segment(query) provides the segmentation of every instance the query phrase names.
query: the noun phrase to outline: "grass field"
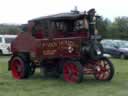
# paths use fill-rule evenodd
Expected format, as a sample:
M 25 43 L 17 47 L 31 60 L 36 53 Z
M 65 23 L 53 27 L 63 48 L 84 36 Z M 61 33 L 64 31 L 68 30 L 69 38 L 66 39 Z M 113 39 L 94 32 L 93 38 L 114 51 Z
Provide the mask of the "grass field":
M 110 82 L 105 82 L 97 81 L 93 78 L 87 76 L 87 78 L 85 75 L 85 78 L 83 82 L 79 84 L 69 84 L 61 79 L 53 79 L 43 80 L 41 77 L 39 72 L 36 72 L 36 74 L 27 80 L 14 80 L 11 75 L 9 71 L 8 73 L 7 66 L 7 62 L 9 58 L 7 57 L 0 57 L 0 96 L 128 96 L 128 60 L 111 59 L 115 67 L 115 74 L 113 80 Z

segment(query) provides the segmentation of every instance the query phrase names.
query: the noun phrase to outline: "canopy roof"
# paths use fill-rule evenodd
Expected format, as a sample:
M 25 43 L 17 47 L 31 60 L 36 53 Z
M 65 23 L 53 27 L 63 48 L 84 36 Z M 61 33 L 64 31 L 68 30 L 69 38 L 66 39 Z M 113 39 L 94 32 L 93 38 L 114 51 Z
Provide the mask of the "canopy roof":
M 45 16 L 37 18 L 31 20 L 29 21 L 34 21 L 47 20 L 73 20 L 79 18 L 84 18 L 82 17 L 86 16 L 86 14 L 77 12 L 72 12 L 68 13 L 62 13 L 48 16 Z

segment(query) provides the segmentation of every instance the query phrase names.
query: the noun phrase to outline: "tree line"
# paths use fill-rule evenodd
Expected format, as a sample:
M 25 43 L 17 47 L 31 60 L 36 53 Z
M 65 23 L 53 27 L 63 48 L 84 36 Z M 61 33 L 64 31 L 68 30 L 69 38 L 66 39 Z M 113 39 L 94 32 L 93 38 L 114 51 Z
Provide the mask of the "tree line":
M 10 34 L 14 35 L 20 33 L 18 32 L 22 32 L 21 26 L 20 25 L 6 24 L 0 24 L 0 34 Z
M 98 31 L 102 36 L 103 38 L 112 39 L 121 39 L 128 40 L 128 17 L 119 17 L 115 18 L 113 22 L 112 23 L 109 19 L 105 18 L 101 17 L 103 18 L 98 19 L 97 22 L 97 27 Z
M 101 17 L 102 18 L 97 19 L 97 23 L 96 26 L 100 35 L 104 38 L 113 39 L 124 39 L 128 40 L 128 17 L 118 17 L 113 20 L 115 21 L 110 21 L 109 19 Z M 23 26 L 21 25 L 14 25 L 10 24 L 12 25 L 6 24 L 0 24 L 0 34 L 18 34 L 18 33 L 23 31 L 22 28 L 23 30 Z

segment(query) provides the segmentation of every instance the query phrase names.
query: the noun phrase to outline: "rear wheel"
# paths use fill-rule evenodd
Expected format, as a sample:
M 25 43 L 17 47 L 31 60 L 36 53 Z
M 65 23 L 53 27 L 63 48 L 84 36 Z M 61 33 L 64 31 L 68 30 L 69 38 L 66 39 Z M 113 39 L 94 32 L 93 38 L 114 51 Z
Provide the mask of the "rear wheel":
M 70 83 L 78 83 L 82 81 L 83 77 L 83 73 L 82 66 L 79 62 L 75 62 L 71 61 L 72 62 L 66 62 L 64 65 L 63 70 L 63 74 L 64 80 Z
M 23 60 L 23 58 L 19 56 L 17 56 L 13 57 L 13 59 L 11 61 L 11 65 L 10 63 L 11 68 L 11 72 L 13 77 L 16 79 L 21 79 L 28 78 L 30 74 L 30 70 L 29 72 L 30 68 L 29 65 L 27 61 L 26 59 L 25 61 L 25 57 Z
M 112 62 L 111 64 L 111 60 L 110 62 L 107 58 L 101 58 L 103 59 L 99 59 L 96 63 L 96 68 L 95 77 L 97 80 L 106 81 L 107 81 L 111 80 L 114 74 L 114 68 Z

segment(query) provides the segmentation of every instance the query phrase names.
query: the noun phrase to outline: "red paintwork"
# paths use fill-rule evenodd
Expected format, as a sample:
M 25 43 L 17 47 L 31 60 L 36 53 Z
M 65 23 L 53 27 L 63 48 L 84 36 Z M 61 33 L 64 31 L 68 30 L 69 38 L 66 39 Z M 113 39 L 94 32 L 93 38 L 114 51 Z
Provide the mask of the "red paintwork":
M 43 33 L 45 32 L 40 31 L 38 32 L 36 32 L 36 36 L 35 37 L 39 39 L 40 39 L 44 38 L 44 34 Z
M 13 42 L 11 46 L 11 50 L 13 53 L 18 52 L 29 52 L 34 51 L 36 46 L 36 42 L 34 38 L 32 37 L 30 33 L 26 32 L 27 33 L 21 33 Z
M 11 46 L 11 50 L 13 53 L 14 54 L 18 52 L 27 52 L 37 57 L 39 57 L 40 54 L 41 56 L 40 50 L 40 46 L 38 41 L 34 39 L 36 38 L 32 37 L 31 33 L 27 32 L 23 33 L 22 33 L 15 39 L 16 40 L 12 42 Z

